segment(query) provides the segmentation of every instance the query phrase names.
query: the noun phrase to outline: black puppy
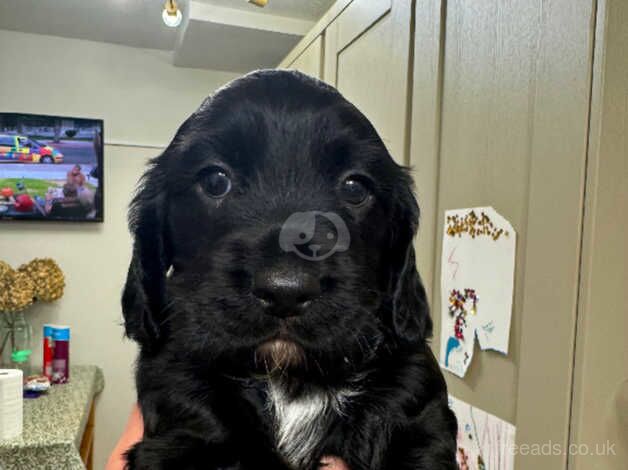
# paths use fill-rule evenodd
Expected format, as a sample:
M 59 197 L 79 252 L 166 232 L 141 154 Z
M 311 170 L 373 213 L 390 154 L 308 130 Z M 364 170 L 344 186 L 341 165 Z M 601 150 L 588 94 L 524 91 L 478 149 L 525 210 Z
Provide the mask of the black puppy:
M 182 126 L 164 153 L 153 160 L 132 203 L 129 222 L 136 241 L 122 302 L 127 334 L 141 345 L 137 368 L 137 395 L 145 423 L 145 436 L 127 455 L 129 469 L 315 469 L 324 454 L 342 458 L 351 469 L 455 469 L 456 419 L 448 407 L 445 381 L 426 341 L 432 330 L 424 289 L 416 269 L 412 241 L 418 225 L 419 211 L 407 172 L 393 161 L 370 122 L 332 87 L 294 71 L 259 71 L 234 81 L 206 100 Z

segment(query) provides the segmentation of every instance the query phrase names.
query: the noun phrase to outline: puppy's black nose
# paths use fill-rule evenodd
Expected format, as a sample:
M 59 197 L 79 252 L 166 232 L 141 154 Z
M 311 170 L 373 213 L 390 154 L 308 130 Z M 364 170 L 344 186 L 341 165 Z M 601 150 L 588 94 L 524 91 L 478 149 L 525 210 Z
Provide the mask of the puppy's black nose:
M 256 273 L 253 280 L 253 293 L 267 308 L 267 313 L 283 318 L 301 314 L 303 308 L 313 299 L 321 294 L 321 285 L 319 279 L 311 274 L 289 270 L 285 271 L 279 270 L 263 270 Z

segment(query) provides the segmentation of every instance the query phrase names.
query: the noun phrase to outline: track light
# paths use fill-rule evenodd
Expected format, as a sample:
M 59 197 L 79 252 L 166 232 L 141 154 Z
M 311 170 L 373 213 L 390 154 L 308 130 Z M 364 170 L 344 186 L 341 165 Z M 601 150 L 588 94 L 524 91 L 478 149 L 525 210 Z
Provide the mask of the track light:
M 162 14 L 162 18 L 164 22 L 167 26 L 175 28 L 181 24 L 182 18 L 182 14 L 175 0 L 166 0 Z
M 267 5 L 268 1 L 269 0 L 248 0 L 249 2 L 250 3 L 259 7 L 264 7 Z

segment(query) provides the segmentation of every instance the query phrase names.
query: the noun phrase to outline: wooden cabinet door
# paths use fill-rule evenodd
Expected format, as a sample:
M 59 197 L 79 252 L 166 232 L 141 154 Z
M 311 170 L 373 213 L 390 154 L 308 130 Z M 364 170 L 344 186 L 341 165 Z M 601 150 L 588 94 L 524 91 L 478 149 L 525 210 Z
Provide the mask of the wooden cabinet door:
M 323 35 L 321 34 L 314 39 L 287 68 L 297 70 L 306 74 L 321 79 L 323 74 L 322 66 L 323 66 L 322 60 L 323 54 Z
M 628 466 L 628 342 L 625 335 L 628 330 L 628 303 L 624 300 L 628 278 L 628 124 L 628 3 L 623 0 L 599 0 L 597 6 L 595 57 L 604 59 L 595 61 L 593 79 L 585 208 L 576 350 L 571 432 L 571 441 L 577 451 L 570 455 L 570 469 L 579 470 L 597 469 L 610 470 L 625 470 Z
M 325 33 L 324 80 L 336 86 L 343 95 L 360 109 L 374 125 L 395 160 L 400 163 L 407 163 L 406 139 L 408 102 L 408 71 L 410 52 L 411 0 L 354 0 L 327 28 Z
M 434 350 L 438 355 L 440 331 L 440 267 L 441 233 L 445 209 L 490 205 L 509 220 L 518 232 L 514 302 L 508 355 L 477 349 L 464 380 L 445 371 L 450 393 L 517 426 L 517 444 L 558 444 L 563 452 L 568 447 L 581 242 L 594 28 L 594 0 L 416 0 L 415 13 L 411 154 L 423 217 L 417 244 L 418 264 L 431 294 L 435 324 Z M 567 452 L 546 456 L 520 452 L 515 457 L 516 469 L 554 470 L 567 467 Z

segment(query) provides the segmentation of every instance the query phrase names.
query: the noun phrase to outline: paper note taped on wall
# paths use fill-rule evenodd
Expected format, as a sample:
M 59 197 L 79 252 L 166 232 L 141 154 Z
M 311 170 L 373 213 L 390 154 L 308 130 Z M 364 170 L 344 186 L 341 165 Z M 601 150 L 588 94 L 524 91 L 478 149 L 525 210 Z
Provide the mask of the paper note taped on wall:
M 449 406 L 455 414 L 458 422 L 457 447 L 457 459 L 460 470 L 514 470 L 514 450 L 516 429 L 513 425 L 450 395 L 449 400 Z
M 472 360 L 476 336 L 482 350 L 491 349 L 507 355 L 508 349 L 513 296 L 516 235 L 511 224 L 491 207 L 446 210 L 441 263 L 441 337 L 440 360 L 441 366 L 460 377 L 464 376 Z

